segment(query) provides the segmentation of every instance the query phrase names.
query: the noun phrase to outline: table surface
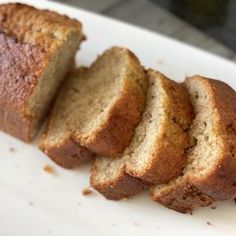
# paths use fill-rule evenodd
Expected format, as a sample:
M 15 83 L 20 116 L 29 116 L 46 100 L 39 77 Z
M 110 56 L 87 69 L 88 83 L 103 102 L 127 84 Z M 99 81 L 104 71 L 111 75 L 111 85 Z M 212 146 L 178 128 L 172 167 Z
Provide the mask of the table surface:
M 105 15 L 149 29 L 185 42 L 192 45 L 196 46 L 213 53 L 227 58 L 236 62 L 236 54 L 234 50 L 233 36 L 235 31 L 232 31 L 232 27 L 236 28 L 236 25 L 233 18 L 228 22 L 231 24 L 225 24 L 226 29 L 226 33 L 219 27 L 210 27 L 204 30 L 204 32 L 195 26 L 180 18 L 182 12 L 177 12 L 178 17 L 169 10 L 171 0 L 98 0 L 53 0 L 85 9 Z M 228 8 L 233 10 L 229 12 L 230 17 L 235 17 L 233 11 L 236 7 L 235 1 L 230 1 Z M 223 41 L 223 43 L 218 41 L 219 40 Z M 180 6 L 177 10 L 182 8 Z M 225 35 L 228 37 L 223 37 Z

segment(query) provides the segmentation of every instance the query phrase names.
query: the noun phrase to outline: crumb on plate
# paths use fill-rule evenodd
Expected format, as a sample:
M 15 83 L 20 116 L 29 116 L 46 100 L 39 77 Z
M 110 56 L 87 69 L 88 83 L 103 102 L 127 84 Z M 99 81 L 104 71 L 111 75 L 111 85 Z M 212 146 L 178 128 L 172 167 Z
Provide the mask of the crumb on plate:
M 216 206 L 211 206 L 211 209 L 216 209 Z
M 85 186 L 82 190 L 82 194 L 85 196 L 86 196 L 92 193 L 92 190 L 90 188 L 86 187 Z
M 133 225 L 137 226 L 141 226 L 140 225 L 138 222 L 134 222 Z
M 165 62 L 163 60 L 159 59 L 159 61 L 158 59 L 156 63 L 159 65 L 163 65 Z
M 47 164 L 46 164 L 43 168 L 44 171 L 48 173 L 53 173 L 54 171 L 52 167 Z
M 213 224 L 211 222 L 207 221 L 206 224 L 211 226 Z
M 15 148 L 14 147 L 10 147 L 9 150 L 9 152 L 15 152 Z

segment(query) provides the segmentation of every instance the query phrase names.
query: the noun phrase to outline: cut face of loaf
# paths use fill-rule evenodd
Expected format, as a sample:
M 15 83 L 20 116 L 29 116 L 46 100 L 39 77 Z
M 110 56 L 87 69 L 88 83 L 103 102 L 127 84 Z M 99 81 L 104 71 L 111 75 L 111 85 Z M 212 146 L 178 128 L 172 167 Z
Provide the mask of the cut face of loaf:
M 122 48 L 114 47 L 104 52 L 92 65 L 89 69 L 82 68 L 75 70 L 70 74 L 57 98 L 49 118 L 48 124 L 41 141 L 40 147 L 44 152 L 60 165 L 66 168 L 72 168 L 89 159 L 95 153 L 111 157 L 119 154 L 126 148 L 130 141 L 133 134 L 133 131 L 139 121 L 144 108 L 146 87 L 147 81 L 146 76 L 137 58 L 129 50 Z
M 21 4 L 6 4 L 0 6 L 0 83 L 0 129 L 18 138 L 28 142 L 31 141 L 49 106 L 63 78 L 73 64 L 74 56 L 78 48 L 80 43 L 84 39 L 80 22 L 58 14 L 49 11 L 39 10 L 29 6 Z
M 93 164 L 92 168 L 90 181 L 92 186 L 107 198 L 116 200 L 133 195 L 141 191 L 147 185 L 144 183 L 163 183 L 180 174 L 186 163 L 185 149 L 189 147 L 190 143 L 190 139 L 186 132 L 190 125 L 194 115 L 187 91 L 184 86 L 166 78 L 165 76 L 149 69 L 148 73 L 149 83 L 146 102 L 146 107 L 141 120 L 135 132 L 131 143 L 122 156 L 118 157 L 114 160 L 106 158 L 96 158 Z
M 193 138 L 194 144 L 188 151 L 188 164 L 184 170 L 183 175 L 167 184 L 157 186 L 151 189 L 151 198 L 161 204 L 165 206 L 181 212 L 188 212 L 199 206 L 207 206 L 215 200 L 222 200 L 236 197 L 236 119 L 236 95 L 234 90 L 224 83 L 216 80 L 207 79 L 199 76 L 195 76 L 186 79 L 185 84 L 191 95 L 191 100 L 195 110 L 196 116 L 190 129 L 190 134 Z

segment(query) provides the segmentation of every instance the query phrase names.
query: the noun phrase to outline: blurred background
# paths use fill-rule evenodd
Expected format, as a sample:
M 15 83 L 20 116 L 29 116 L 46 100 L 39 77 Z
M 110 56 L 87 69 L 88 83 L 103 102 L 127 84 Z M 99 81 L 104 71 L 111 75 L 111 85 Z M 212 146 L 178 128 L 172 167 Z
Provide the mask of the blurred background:
M 85 9 L 128 22 L 169 36 L 188 43 L 224 57 L 236 62 L 236 0 L 53 0 L 77 7 Z

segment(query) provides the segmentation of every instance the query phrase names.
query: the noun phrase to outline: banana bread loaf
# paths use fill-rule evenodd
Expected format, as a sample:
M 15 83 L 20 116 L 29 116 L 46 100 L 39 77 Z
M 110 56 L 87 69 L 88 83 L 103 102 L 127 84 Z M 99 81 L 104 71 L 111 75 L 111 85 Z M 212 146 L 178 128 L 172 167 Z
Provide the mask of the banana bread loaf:
M 14 136 L 27 142 L 31 141 L 49 106 L 61 82 L 73 63 L 75 54 L 81 42 L 84 38 L 80 22 L 50 11 L 36 9 L 26 5 L 16 3 L 14 4 L 8 4 L 0 5 L 0 122 L 0 129 Z

